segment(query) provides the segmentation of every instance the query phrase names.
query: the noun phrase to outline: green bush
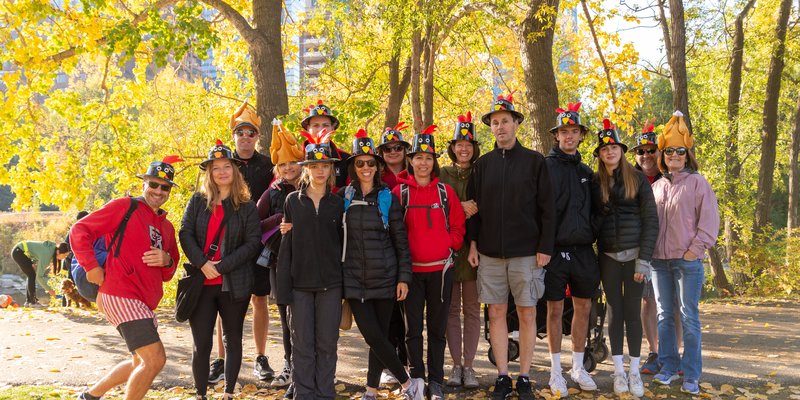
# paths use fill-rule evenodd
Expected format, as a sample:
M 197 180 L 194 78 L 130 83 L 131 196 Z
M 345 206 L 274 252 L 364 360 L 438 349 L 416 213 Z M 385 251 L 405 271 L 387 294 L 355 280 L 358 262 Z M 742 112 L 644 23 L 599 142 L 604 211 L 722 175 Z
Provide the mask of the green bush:
M 787 233 L 784 229 L 773 231 L 757 237 L 750 242 L 740 245 L 731 264 L 731 269 L 735 278 L 736 290 L 741 294 L 756 296 L 777 296 L 781 297 L 798 295 L 796 288 L 800 288 L 800 237 L 787 237 Z

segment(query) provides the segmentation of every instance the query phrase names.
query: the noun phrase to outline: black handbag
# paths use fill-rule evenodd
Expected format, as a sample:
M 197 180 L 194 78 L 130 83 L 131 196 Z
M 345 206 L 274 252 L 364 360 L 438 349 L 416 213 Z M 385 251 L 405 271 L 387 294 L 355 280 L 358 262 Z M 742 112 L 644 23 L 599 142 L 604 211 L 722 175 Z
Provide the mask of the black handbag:
M 195 309 L 203 289 L 205 279 L 205 275 L 200 270 L 200 268 L 194 266 L 189 263 L 184 263 L 185 275 L 179 279 L 176 294 L 175 318 L 179 322 L 183 322 L 189 319 L 193 313 Z M 213 259 L 219 249 L 219 245 L 221 233 L 229 217 L 229 213 L 226 212 L 206 255 L 208 259 Z

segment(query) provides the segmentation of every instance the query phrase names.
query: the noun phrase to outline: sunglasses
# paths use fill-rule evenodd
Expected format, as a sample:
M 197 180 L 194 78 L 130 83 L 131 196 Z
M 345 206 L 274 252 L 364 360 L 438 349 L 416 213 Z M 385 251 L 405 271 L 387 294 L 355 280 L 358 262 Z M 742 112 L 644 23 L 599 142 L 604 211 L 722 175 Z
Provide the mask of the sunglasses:
M 365 165 L 369 167 L 374 167 L 376 166 L 376 162 L 373 158 L 373 160 L 355 160 L 355 164 L 356 168 L 363 168 Z
M 637 149 L 636 148 L 635 153 L 640 156 L 646 154 L 644 153 L 651 154 L 656 154 L 654 153 L 658 150 L 654 149 L 646 149 L 648 150 L 642 149 Z
M 156 189 L 160 187 L 162 191 L 166 192 L 170 192 L 172 187 L 172 185 L 168 184 L 161 184 L 157 182 L 153 181 L 148 181 L 147 183 L 150 188 L 152 189 Z
M 674 153 L 678 155 L 678 156 L 682 156 L 686 155 L 687 151 L 687 149 L 683 147 L 676 148 L 670 147 L 668 147 L 664 149 L 664 153 L 668 156 L 674 155 L 672 154 Z
M 255 138 L 258 134 L 258 132 L 254 130 L 248 129 L 240 129 L 242 130 L 237 130 L 235 131 L 235 135 L 240 136 L 246 136 L 250 138 Z
M 397 144 L 399 145 L 395 145 L 391 146 L 387 145 L 383 147 L 383 151 L 388 153 L 389 152 L 400 152 L 404 150 L 405 146 L 401 144 Z

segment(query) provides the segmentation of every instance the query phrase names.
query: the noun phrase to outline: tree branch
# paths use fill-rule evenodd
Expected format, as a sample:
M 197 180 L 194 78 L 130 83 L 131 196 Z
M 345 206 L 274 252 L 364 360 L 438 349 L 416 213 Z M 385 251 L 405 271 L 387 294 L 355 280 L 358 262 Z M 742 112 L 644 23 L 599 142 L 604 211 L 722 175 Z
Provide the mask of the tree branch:
M 133 18 L 131 21 L 131 25 L 135 27 L 145 21 L 148 17 L 150 10 L 157 10 L 175 4 L 179 0 L 158 0 L 150 7 L 144 10 Z M 73 46 L 68 49 L 48 57 L 48 60 L 55 63 L 59 63 L 64 60 L 76 56 L 77 47 Z M 94 42 L 99 46 L 105 45 L 108 41 L 107 37 L 103 37 Z
M 610 69 L 603 54 L 594 26 L 594 23 L 589 10 L 586 0 L 581 0 L 582 7 L 594 42 L 596 47 L 596 49 L 605 73 L 607 82 L 615 112 L 616 112 L 616 105 L 617 101 L 616 92 L 613 85 L 610 73 Z
M 204 3 L 212 7 L 225 16 L 239 33 L 241 34 L 243 39 L 251 46 L 255 44 L 258 36 L 255 31 L 244 17 L 228 3 L 222 0 L 200 0 Z

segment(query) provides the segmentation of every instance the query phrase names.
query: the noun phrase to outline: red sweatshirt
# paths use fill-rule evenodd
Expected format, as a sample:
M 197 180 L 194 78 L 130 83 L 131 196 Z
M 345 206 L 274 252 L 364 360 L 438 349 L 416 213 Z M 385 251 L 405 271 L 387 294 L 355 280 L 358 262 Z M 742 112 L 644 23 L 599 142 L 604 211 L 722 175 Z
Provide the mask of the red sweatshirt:
M 465 215 L 459 199 L 453 188 L 449 185 L 445 185 L 449 208 L 449 233 L 446 228 L 444 211 L 440 208 L 408 208 L 406 214 L 405 221 L 408 233 L 409 244 L 412 260 L 412 272 L 431 272 L 442 271 L 444 267 L 444 262 L 426 266 L 417 265 L 432 263 L 448 259 L 451 249 L 455 251 L 461 248 L 465 232 Z M 402 201 L 401 194 L 401 184 L 407 184 L 409 189 L 408 203 L 402 206 L 435 205 L 441 208 L 437 185 L 439 178 L 435 176 L 427 186 L 419 186 L 413 176 L 409 176 L 406 170 L 397 175 L 398 184 L 392 191 L 395 196 Z
M 173 226 L 166 218 L 167 213 L 161 210 L 156 214 L 143 200 L 137 199 L 141 201 L 127 223 L 118 258 L 109 253 L 105 266 L 105 280 L 98 292 L 120 297 L 140 300 L 154 311 L 163 296 L 162 282 L 170 281 L 174 274 L 180 257 Z M 113 200 L 100 209 L 90 214 L 76 223 L 71 229 L 70 236 L 71 247 L 75 257 L 85 270 L 89 271 L 99 266 L 92 245 L 98 237 L 105 237 L 107 246 L 130 205 L 131 198 L 121 198 Z M 142 262 L 143 254 L 150 250 L 151 245 L 169 252 L 173 262 L 169 268 L 149 267 Z

